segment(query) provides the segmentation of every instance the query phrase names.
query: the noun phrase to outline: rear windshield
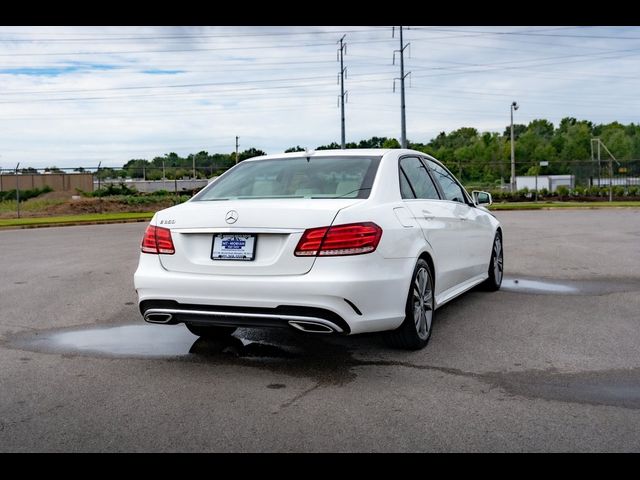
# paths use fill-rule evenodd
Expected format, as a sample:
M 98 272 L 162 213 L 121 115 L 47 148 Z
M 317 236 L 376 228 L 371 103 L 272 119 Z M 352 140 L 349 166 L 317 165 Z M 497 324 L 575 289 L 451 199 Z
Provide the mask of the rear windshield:
M 381 157 L 311 157 L 286 158 L 243 162 L 204 189 L 192 199 L 196 201 L 205 201 L 268 198 L 368 198 Z

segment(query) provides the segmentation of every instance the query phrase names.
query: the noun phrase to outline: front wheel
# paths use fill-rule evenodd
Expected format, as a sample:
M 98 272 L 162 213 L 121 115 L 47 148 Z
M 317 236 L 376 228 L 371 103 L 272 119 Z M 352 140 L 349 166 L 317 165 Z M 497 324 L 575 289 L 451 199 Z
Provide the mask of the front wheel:
M 485 289 L 491 291 L 496 291 L 500 289 L 503 277 L 504 264 L 503 247 L 501 235 L 498 231 L 495 237 L 492 249 L 491 258 L 488 271 L 488 277 L 484 284 Z
M 406 316 L 402 325 L 397 329 L 386 334 L 386 341 L 391 347 L 409 350 L 416 350 L 424 348 L 427 344 L 431 335 L 434 312 L 434 287 L 433 274 L 426 260 L 420 259 L 417 263 L 413 274 L 406 305 Z
M 212 326 L 208 326 L 196 325 L 188 323 L 185 323 L 186 328 L 193 334 L 200 337 L 207 339 L 218 339 L 227 337 L 231 335 L 236 329 L 236 327 Z

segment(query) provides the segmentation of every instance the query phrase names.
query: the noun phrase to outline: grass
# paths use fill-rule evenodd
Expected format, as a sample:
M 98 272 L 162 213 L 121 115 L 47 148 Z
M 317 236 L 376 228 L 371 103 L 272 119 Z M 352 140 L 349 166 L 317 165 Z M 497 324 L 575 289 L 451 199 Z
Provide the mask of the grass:
M 605 208 L 628 207 L 640 207 L 640 201 L 617 201 L 611 202 L 605 201 L 583 202 L 568 201 L 558 202 L 547 202 L 542 201 L 538 202 L 514 202 L 494 203 L 488 208 L 491 210 L 534 210 L 556 208 Z
M 21 202 L 20 207 L 21 211 L 37 211 L 42 210 L 50 206 L 65 203 L 65 200 L 45 199 L 39 199 L 30 199 L 25 202 Z M 14 200 L 6 200 L 0 202 L 0 213 L 16 213 L 16 206 L 17 202 Z
M 37 217 L 0 219 L 0 228 L 7 227 L 21 227 L 25 228 L 41 226 L 70 225 L 100 223 L 112 223 L 139 220 L 148 220 L 153 216 L 153 212 L 122 212 L 120 213 L 85 214 L 45 217 Z M 640 201 L 618 201 L 610 202 L 606 201 L 584 202 L 542 202 L 505 202 L 495 203 L 490 206 L 490 210 L 534 210 L 556 208 L 602 208 L 633 207 L 640 208 Z
M 126 212 L 122 213 L 86 214 L 49 217 L 41 217 L 5 219 L 0 219 L 0 227 L 30 227 L 50 225 L 62 225 L 90 223 L 114 222 L 134 220 L 145 220 L 149 219 L 153 216 L 153 212 L 137 213 Z

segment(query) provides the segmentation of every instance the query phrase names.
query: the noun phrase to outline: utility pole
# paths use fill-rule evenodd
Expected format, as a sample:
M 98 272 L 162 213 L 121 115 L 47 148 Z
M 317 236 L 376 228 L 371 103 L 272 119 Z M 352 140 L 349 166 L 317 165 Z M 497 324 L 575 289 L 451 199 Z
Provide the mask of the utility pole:
M 195 155 L 196 154 L 192 155 L 192 177 L 194 181 L 196 178 L 196 170 L 195 159 Z
M 598 161 L 598 187 L 602 186 L 601 185 L 601 155 L 600 140 L 599 138 L 597 139 L 598 143 L 597 153 Z
M 593 169 L 594 156 L 593 141 L 593 137 L 590 141 L 591 163 Z M 591 176 L 590 179 L 590 186 L 593 186 L 593 176 Z
M 98 187 L 98 191 L 100 190 L 101 182 L 100 173 L 101 161 L 99 161 L 98 168 L 97 167 Z M 99 197 L 98 196 L 99 213 L 102 213 L 102 198 L 101 193 Z
M 344 81 L 346 72 L 346 68 L 344 66 L 343 57 L 346 52 L 347 43 L 342 42 L 346 36 L 345 33 L 339 41 L 340 45 L 339 52 L 340 69 L 339 80 L 341 91 L 340 95 L 341 117 L 341 148 L 344 149 L 346 148 L 345 137 L 345 97 L 346 93 L 344 89 Z
M 613 201 L 612 189 L 613 179 L 613 162 L 614 160 L 619 167 L 620 164 L 615 158 L 604 143 L 598 137 L 598 155 L 600 161 L 600 144 L 609 155 L 608 174 L 609 172 L 609 202 Z
M 400 52 L 400 77 L 394 79 L 394 93 L 395 91 L 395 80 L 399 80 L 401 87 L 401 148 L 407 148 L 406 131 L 405 99 L 405 78 L 412 72 L 404 73 L 404 51 L 411 43 L 404 45 L 403 38 L 403 26 L 399 26 L 400 36 L 400 49 L 394 51 L 393 63 L 395 66 L 395 53 Z M 392 37 L 394 37 L 395 27 L 392 32 Z
M 162 163 L 162 171 L 163 185 L 163 189 L 166 190 L 166 184 L 165 167 L 165 161 L 163 158 Z
M 20 218 L 20 198 L 19 193 L 20 195 L 19 188 L 19 178 L 18 171 L 20 163 L 18 161 L 18 163 L 15 170 L 16 180 L 16 190 L 17 210 L 17 217 Z
M 238 149 L 239 145 L 238 143 L 239 137 L 237 136 L 235 137 L 236 141 L 235 159 L 235 164 L 239 163 L 238 162 Z
M 608 168 L 609 184 L 609 202 L 613 202 L 613 193 L 612 189 L 613 183 L 613 162 L 614 160 L 619 167 L 620 164 L 615 157 L 609 150 L 600 138 L 592 138 L 590 142 L 597 142 L 598 176 L 598 185 L 600 188 L 601 182 L 600 178 L 601 176 L 601 147 L 603 147 L 609 156 Z
M 516 189 L 515 164 L 515 153 L 514 134 L 513 115 L 513 111 L 519 108 L 518 104 L 514 101 L 513 101 L 510 108 L 511 116 L 511 132 L 510 130 L 511 136 L 511 193 L 515 193 Z
M 609 203 L 613 201 L 612 189 L 613 179 L 612 160 L 611 155 L 610 153 L 609 164 Z

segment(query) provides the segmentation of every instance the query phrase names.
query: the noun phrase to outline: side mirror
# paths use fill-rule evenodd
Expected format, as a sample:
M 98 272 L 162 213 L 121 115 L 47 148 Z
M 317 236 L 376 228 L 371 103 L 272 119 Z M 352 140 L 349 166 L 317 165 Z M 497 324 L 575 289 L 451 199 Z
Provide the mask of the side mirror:
M 492 198 L 490 193 L 482 191 L 473 191 L 472 193 L 474 201 L 476 205 L 484 205 L 488 206 L 492 204 Z

